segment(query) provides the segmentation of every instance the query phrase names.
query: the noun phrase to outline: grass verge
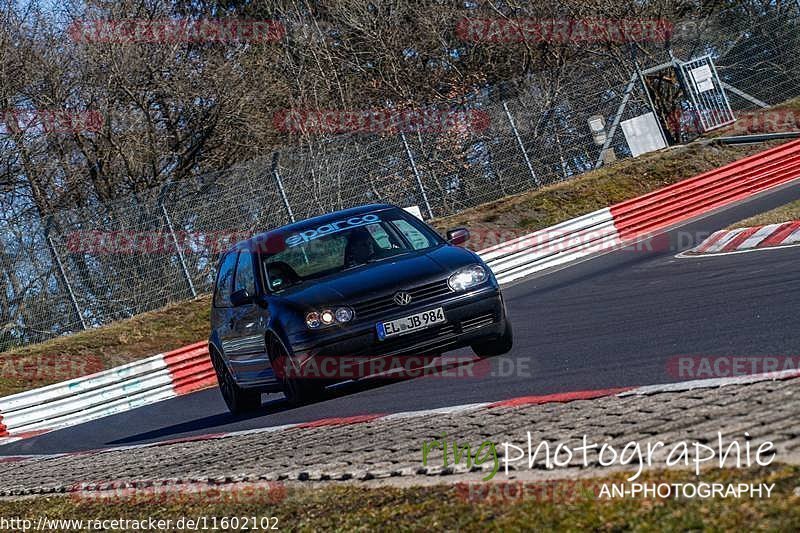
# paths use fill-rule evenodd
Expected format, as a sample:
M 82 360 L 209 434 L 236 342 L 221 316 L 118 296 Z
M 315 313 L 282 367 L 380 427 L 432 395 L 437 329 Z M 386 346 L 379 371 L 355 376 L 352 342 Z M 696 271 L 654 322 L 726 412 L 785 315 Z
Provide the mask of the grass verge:
M 209 524 L 213 517 L 277 517 L 277 527 L 282 530 L 360 530 L 365 531 L 382 530 L 391 524 L 392 529 L 414 531 L 487 531 L 563 530 L 568 531 L 618 531 L 633 530 L 678 531 L 696 530 L 737 531 L 744 523 L 755 529 L 774 531 L 797 531 L 800 526 L 800 496 L 795 492 L 800 480 L 799 467 L 775 465 L 757 470 L 712 470 L 699 479 L 690 472 L 649 472 L 636 482 L 665 483 L 704 482 L 730 484 L 775 484 L 770 497 L 716 498 L 601 498 L 558 490 L 545 493 L 527 489 L 518 493 L 524 496 L 507 499 L 500 497 L 475 501 L 464 499 L 465 492 L 452 485 L 405 488 L 386 487 L 366 488 L 355 485 L 342 485 L 317 488 L 287 488 L 283 498 L 265 497 L 254 492 L 222 502 L 203 502 L 201 497 L 171 501 L 165 494 L 155 495 L 152 503 L 143 498 L 98 500 L 82 500 L 74 496 L 43 497 L 0 502 L 0 517 L 29 519 L 35 524 L 43 515 L 50 519 L 172 519 L 206 517 Z M 603 483 L 624 483 L 623 474 L 591 480 L 596 489 Z M 61 531 L 76 531 L 62 525 Z M 165 530 L 180 530 L 174 526 Z
M 778 223 L 782 223 L 792 221 L 800 221 L 800 200 L 799 200 L 740 221 L 729 226 L 727 229 L 733 229 L 737 228 L 759 226 Z
M 718 146 L 696 143 L 620 161 L 614 165 L 591 172 L 567 181 L 481 205 L 452 216 L 433 220 L 432 225 L 440 231 L 459 226 L 468 227 L 474 235 L 468 246 L 476 250 L 496 244 L 498 234 L 504 240 L 558 223 L 569 219 L 654 190 L 757 153 L 782 142 L 775 142 L 768 145 L 734 146 Z M 91 357 L 107 368 L 206 339 L 209 326 L 210 296 L 203 296 L 191 301 L 178 303 L 99 328 L 0 353 L 0 397 L 76 377 L 58 372 L 31 371 L 45 364 L 54 365 L 53 358 L 63 358 L 73 361 L 82 357 Z

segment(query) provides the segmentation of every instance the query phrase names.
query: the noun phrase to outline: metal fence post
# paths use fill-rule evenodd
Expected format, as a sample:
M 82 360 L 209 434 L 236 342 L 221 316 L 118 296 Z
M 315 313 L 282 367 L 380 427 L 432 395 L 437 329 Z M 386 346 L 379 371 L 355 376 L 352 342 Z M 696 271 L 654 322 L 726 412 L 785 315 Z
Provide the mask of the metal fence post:
M 186 264 L 184 256 L 174 230 L 173 225 L 165 206 L 163 199 L 159 202 L 162 213 L 166 222 L 176 248 L 179 260 L 186 280 L 188 284 L 193 297 L 197 297 L 197 293 Z
M 423 199 L 429 218 L 434 218 L 434 216 L 425 190 L 413 156 L 404 133 L 401 130 L 400 135 L 402 141 L 410 164 Z
M 57 252 L 51 237 L 47 233 L 46 239 L 52 255 L 56 262 L 61 280 L 64 284 L 66 288 L 74 311 L 81 325 L 83 330 L 87 330 L 88 328 L 80 309 L 76 297 L 67 277 L 65 269 Z
M 534 183 L 537 187 L 541 186 L 541 183 L 534 171 L 530 160 L 515 124 L 512 116 L 505 100 L 502 105 L 511 128 L 530 174 Z
M 636 73 L 641 83 L 648 105 L 652 112 L 657 124 L 664 146 L 669 146 L 666 136 L 663 129 L 659 115 L 652 99 L 644 76 L 637 61 L 634 56 L 634 62 Z
M 744 99 L 762 108 L 768 108 L 769 104 L 725 82 L 720 81 L 723 88 Z
M 291 222 L 295 222 L 295 217 L 284 188 L 282 179 L 278 171 L 278 152 L 273 153 L 272 168 L 273 175 L 277 183 L 280 195 Z
M 637 78 L 637 74 L 633 74 L 624 91 L 622 100 L 615 114 L 612 124 L 602 147 L 599 155 L 595 163 L 594 168 L 597 169 L 603 164 L 603 156 L 606 151 L 611 145 L 622 116 L 629 100 Z

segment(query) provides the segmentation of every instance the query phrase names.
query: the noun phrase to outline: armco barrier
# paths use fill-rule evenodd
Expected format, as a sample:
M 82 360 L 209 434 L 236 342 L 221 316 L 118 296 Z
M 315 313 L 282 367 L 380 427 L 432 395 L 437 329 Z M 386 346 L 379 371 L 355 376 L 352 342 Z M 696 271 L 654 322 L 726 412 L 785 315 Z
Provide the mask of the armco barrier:
M 627 242 L 717 209 L 796 179 L 800 177 L 800 141 L 793 141 L 785 144 L 688 179 L 631 200 L 614 205 L 610 209 L 616 227 L 622 241 Z
M 672 226 L 791 181 L 800 178 L 800 141 L 793 141 L 641 196 L 536 232 L 478 251 L 502 284 L 584 257 L 628 244 L 646 236 L 654 235 Z
M 533 233 L 501 243 L 478 252 L 482 259 L 487 262 L 501 284 L 520 278 L 537 271 L 543 270 L 575 260 L 620 245 L 620 240 L 610 210 L 605 208 Z
M 501 283 L 506 283 L 533 273 L 618 247 L 734 202 L 800 178 L 800 140 L 788 143 L 642 196 L 482 250 L 478 253 L 490 266 Z M 180 349 L 75 380 L 21 393 L 0 399 L 0 437 L 16 438 L 92 420 L 212 386 L 217 382 L 204 341 Z
M 76 379 L 20 393 L 0 399 L 0 437 L 18 437 L 78 424 L 205 388 L 217 384 L 205 341 L 173 351 Z

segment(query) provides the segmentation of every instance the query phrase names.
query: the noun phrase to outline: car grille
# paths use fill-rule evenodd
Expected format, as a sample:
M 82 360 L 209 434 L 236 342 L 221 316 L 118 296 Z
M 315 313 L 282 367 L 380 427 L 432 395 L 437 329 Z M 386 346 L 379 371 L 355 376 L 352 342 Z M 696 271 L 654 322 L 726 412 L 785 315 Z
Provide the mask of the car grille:
M 364 318 L 390 310 L 402 307 L 394 302 L 393 298 L 395 293 L 386 295 L 361 302 L 353 306 L 357 318 Z M 452 292 L 446 280 L 442 280 L 403 290 L 412 296 L 411 304 L 413 305 L 420 302 L 424 302 Z

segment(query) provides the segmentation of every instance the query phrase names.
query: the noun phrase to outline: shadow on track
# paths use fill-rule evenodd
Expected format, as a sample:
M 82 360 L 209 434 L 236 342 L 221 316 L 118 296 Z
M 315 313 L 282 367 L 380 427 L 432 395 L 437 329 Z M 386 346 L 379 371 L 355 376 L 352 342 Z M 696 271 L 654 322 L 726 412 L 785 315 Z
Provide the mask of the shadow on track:
M 119 446 L 164 440 L 176 435 L 200 431 L 233 423 L 298 409 L 302 407 L 406 381 L 419 378 L 404 375 L 392 376 L 379 375 L 352 381 L 342 382 L 329 386 L 321 397 L 315 402 L 299 406 L 292 406 L 281 396 L 263 403 L 261 409 L 248 414 L 236 415 L 226 412 L 212 415 L 133 435 L 107 443 L 110 446 Z M 451 360 L 447 356 L 427 366 L 414 368 L 409 370 L 427 370 L 443 372 L 455 369 L 479 366 L 491 360 L 473 358 L 469 360 L 463 358 Z M 433 376 L 425 376 L 420 379 L 428 379 Z

